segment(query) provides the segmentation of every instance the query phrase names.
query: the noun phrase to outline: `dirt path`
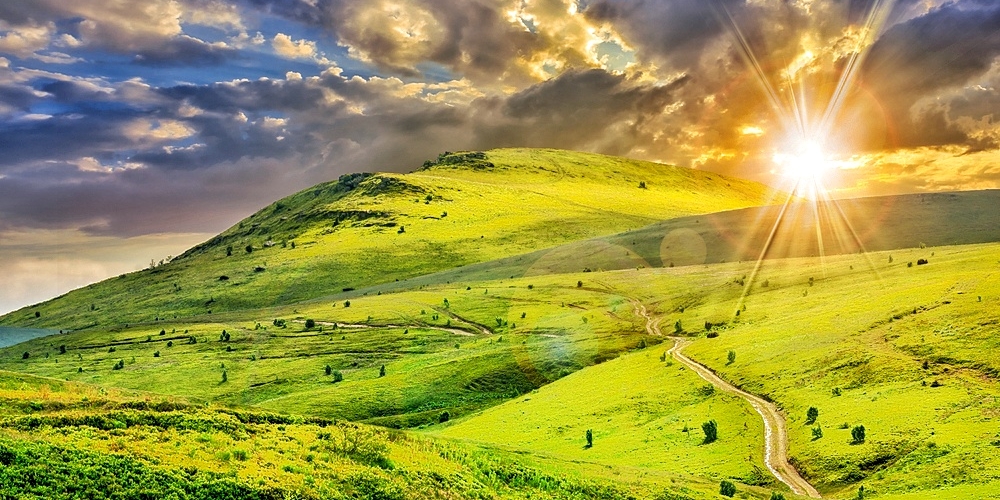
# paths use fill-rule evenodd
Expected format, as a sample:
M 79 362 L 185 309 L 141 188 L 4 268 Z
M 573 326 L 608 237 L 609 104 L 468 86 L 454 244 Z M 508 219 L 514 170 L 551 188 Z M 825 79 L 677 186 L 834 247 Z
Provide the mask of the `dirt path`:
M 670 337 L 675 343 L 668 352 L 674 359 L 696 372 L 699 376 L 719 389 L 736 395 L 748 401 L 763 419 L 765 431 L 765 464 L 769 471 L 780 481 L 788 486 L 795 494 L 808 496 L 814 498 L 822 498 L 817 490 L 799 474 L 797 470 L 788 462 L 787 445 L 788 441 L 785 420 L 774 404 L 738 388 L 721 378 L 705 366 L 687 357 L 681 352 L 691 341 L 677 337 Z M 646 329 L 649 334 L 662 336 L 659 326 L 660 318 L 652 319 L 643 305 L 637 301 L 632 301 L 637 314 L 646 319 Z

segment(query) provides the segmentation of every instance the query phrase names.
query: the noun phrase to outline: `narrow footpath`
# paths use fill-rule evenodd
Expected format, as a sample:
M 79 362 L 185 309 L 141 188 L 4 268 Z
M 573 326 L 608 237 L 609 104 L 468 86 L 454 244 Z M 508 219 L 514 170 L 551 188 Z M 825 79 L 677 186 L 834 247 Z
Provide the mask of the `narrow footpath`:
M 696 372 L 699 376 L 717 388 L 738 396 L 749 402 L 763 420 L 765 431 L 765 464 L 768 470 L 780 481 L 788 486 L 795 494 L 808 496 L 814 498 L 821 498 L 819 492 L 807 481 L 799 473 L 788 461 L 788 439 L 785 420 L 775 405 L 757 396 L 740 389 L 718 376 L 707 367 L 687 357 L 681 351 L 691 340 L 670 336 L 674 343 L 669 352 L 674 359 Z M 659 328 L 660 319 L 651 319 L 644 305 L 636 301 L 632 301 L 637 314 L 646 319 L 646 330 L 650 335 L 663 336 Z

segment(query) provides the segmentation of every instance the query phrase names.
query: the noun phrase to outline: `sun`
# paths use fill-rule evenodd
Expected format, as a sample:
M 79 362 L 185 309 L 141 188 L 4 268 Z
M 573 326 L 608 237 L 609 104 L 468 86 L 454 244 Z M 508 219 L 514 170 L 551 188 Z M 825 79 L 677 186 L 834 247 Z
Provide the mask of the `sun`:
M 795 147 L 793 152 L 776 153 L 773 159 L 776 164 L 783 169 L 783 174 L 800 184 L 819 184 L 823 176 L 831 167 L 832 163 L 820 142 L 806 139 L 798 142 Z

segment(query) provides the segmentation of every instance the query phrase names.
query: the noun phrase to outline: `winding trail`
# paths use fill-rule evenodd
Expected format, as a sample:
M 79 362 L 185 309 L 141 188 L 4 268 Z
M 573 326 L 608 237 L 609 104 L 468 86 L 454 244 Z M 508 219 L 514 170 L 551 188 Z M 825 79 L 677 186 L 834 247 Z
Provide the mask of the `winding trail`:
M 696 372 L 699 376 L 719 389 L 740 397 L 749 402 L 763 420 L 765 431 L 765 464 L 768 470 L 780 481 L 789 487 L 793 493 L 821 499 L 819 492 L 807 481 L 799 473 L 789 462 L 787 449 L 788 437 L 784 418 L 774 404 L 738 388 L 720 377 L 707 367 L 685 356 L 681 351 L 692 342 L 679 337 L 668 336 L 674 343 L 669 352 L 674 359 Z M 652 319 L 643 305 L 637 301 L 632 301 L 637 314 L 646 319 L 646 330 L 650 335 L 663 336 L 659 328 L 660 318 Z

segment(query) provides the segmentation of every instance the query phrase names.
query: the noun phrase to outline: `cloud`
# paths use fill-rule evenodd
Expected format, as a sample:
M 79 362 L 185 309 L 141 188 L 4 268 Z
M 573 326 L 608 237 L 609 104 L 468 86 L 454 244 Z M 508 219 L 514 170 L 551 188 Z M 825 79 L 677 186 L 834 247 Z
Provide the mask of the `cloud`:
M 195 0 L 152 2 L 138 4 L 124 0 L 80 0 L 69 2 L 58 0 L 38 0 L 30 2 L 3 2 L 0 6 L 0 27 L 7 26 L 9 31 L 0 39 L 0 52 L 23 58 L 32 57 L 52 58 L 57 56 L 38 53 L 52 46 L 95 49 L 134 56 L 137 63 L 149 65 L 200 65 L 217 64 L 236 53 L 224 45 L 208 43 L 184 34 L 182 22 L 209 24 L 218 27 L 241 28 L 240 19 L 233 7 L 214 0 Z
M 289 58 L 313 58 L 316 54 L 316 46 L 315 42 L 305 40 L 293 41 L 290 36 L 279 32 L 272 41 L 272 46 L 279 55 Z

